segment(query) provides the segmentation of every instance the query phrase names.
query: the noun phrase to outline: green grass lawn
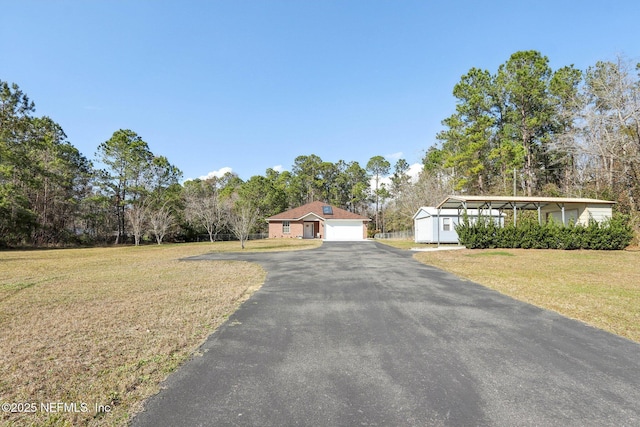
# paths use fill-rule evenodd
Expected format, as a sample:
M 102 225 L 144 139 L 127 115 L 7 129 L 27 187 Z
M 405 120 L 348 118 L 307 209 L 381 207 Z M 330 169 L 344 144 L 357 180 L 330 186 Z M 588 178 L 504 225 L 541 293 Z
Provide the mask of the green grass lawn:
M 29 413 L 1 413 L 0 425 L 80 425 L 103 426 L 125 425 L 144 399 L 158 391 L 159 383 L 194 352 L 197 348 L 239 305 L 265 281 L 265 271 L 257 265 L 236 261 L 182 262 L 181 258 L 217 251 L 240 251 L 238 241 L 174 245 L 80 249 L 13 251 L 0 251 L 0 402 L 32 403 L 61 402 L 89 405 L 87 412 Z M 521 300 L 547 308 L 640 342 L 640 252 L 558 251 L 530 250 L 461 250 L 417 253 L 415 259 L 449 271 Z M 321 241 L 292 239 L 278 240 L 249 241 L 246 251 L 296 250 L 318 247 Z M 385 241 L 404 248 L 417 246 L 412 242 Z M 111 412 L 95 412 L 96 403 Z
M 262 285 L 267 274 L 259 265 L 236 261 L 214 261 L 184 262 L 181 258 L 217 251 L 241 251 L 239 242 L 113 247 L 106 248 L 10 251 L 0 252 L 0 403 L 35 403 L 38 409 L 36 413 L 0 413 L 0 425 L 124 426 L 144 399 L 158 391 L 159 383 L 178 366 L 250 295 Z M 309 249 L 320 245 L 322 241 L 269 239 L 248 242 L 246 251 L 263 251 Z M 71 404 L 77 411 L 46 413 L 39 406 L 51 402 Z M 105 411 L 95 411 L 96 404 Z

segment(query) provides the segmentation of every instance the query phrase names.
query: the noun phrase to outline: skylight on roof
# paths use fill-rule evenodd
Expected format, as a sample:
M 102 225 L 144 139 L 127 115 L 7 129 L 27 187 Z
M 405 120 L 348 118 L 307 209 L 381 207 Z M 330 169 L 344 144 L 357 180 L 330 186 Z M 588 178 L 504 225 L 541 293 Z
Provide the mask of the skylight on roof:
M 322 207 L 323 214 L 328 215 L 333 215 L 333 211 L 331 206 L 328 206 L 326 205 Z

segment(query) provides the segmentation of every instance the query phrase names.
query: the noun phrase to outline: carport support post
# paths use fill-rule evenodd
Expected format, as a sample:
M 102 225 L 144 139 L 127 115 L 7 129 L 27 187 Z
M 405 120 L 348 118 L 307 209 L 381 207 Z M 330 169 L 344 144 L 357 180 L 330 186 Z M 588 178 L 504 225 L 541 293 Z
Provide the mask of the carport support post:
M 436 220 L 437 226 L 437 247 L 441 246 L 440 245 L 440 218 L 441 208 L 438 208 L 437 211 L 437 222 Z
M 464 210 L 464 214 L 468 222 L 469 217 L 468 214 L 467 205 L 466 201 L 463 201 L 462 204 Z M 460 210 L 458 210 L 458 223 L 459 225 L 461 221 L 460 214 Z M 458 235 L 458 245 L 461 245 L 460 240 Z M 457 231 L 456 234 L 457 236 Z
M 514 227 L 517 226 L 517 204 L 513 203 L 513 211 L 514 223 Z
M 490 202 L 488 203 L 489 213 L 489 217 L 490 221 L 492 221 L 495 225 L 495 220 L 493 216 L 492 207 L 492 203 Z
M 539 225 L 542 225 L 541 210 L 541 206 L 542 205 L 538 204 L 537 209 L 538 219 Z

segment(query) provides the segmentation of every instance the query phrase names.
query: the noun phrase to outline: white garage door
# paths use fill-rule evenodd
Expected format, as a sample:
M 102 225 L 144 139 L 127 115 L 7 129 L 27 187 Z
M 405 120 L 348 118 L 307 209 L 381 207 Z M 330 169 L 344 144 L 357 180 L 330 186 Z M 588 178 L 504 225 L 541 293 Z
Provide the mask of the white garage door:
M 325 227 L 326 240 L 341 241 L 346 241 L 363 240 L 363 222 L 358 220 L 326 220 Z

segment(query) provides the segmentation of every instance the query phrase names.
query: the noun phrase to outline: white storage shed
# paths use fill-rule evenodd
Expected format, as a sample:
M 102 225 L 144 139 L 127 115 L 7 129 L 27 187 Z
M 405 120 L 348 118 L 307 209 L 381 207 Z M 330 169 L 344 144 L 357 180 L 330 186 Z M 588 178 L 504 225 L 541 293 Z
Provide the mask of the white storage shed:
M 421 207 L 413 217 L 414 223 L 414 239 L 416 243 L 459 243 L 458 236 L 455 230 L 455 226 L 461 222 L 465 211 L 458 209 L 439 209 L 435 207 Z M 471 221 L 476 221 L 480 213 L 485 218 L 491 217 L 500 226 L 504 226 L 504 215 L 498 209 L 467 209 L 467 215 Z

